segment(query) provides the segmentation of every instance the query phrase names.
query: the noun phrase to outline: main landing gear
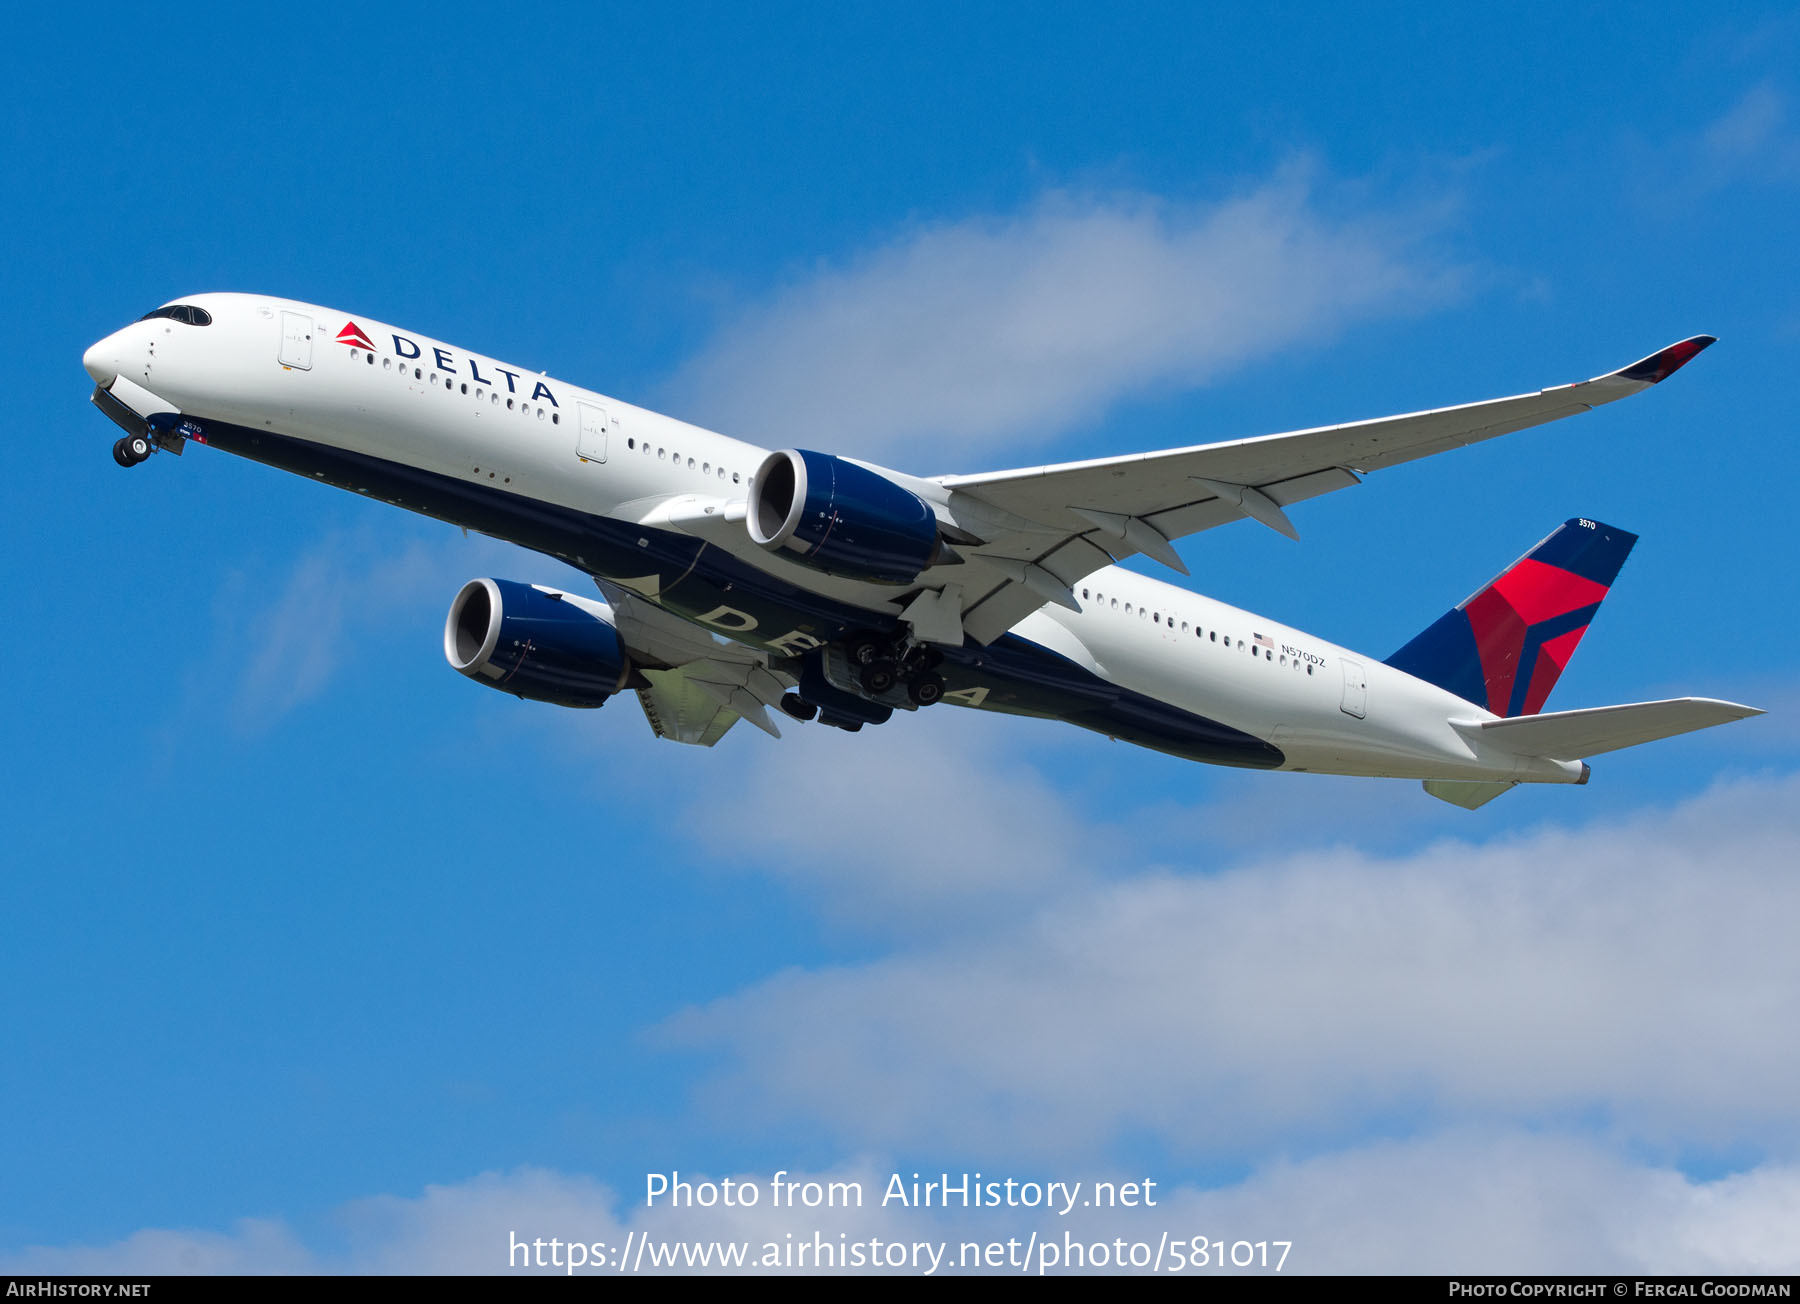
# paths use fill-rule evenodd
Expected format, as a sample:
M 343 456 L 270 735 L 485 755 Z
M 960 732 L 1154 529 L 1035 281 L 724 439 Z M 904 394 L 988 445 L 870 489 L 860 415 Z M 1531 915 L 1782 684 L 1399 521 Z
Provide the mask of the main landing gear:
M 115 442 L 112 452 L 115 462 L 122 467 L 132 467 L 148 459 L 155 450 L 155 446 L 147 435 L 127 435 Z
M 946 684 L 938 669 L 944 659 L 942 651 L 914 643 L 907 635 L 864 630 L 803 655 L 797 668 L 797 691 L 784 696 L 779 707 L 794 719 L 809 720 L 854 733 L 867 724 L 884 724 L 896 709 L 914 710 L 943 700 Z
M 945 690 L 945 681 L 934 669 L 942 660 L 941 655 L 922 646 L 901 643 L 873 634 L 852 636 L 846 645 L 847 656 L 854 667 L 862 690 L 872 697 L 878 697 L 892 689 L 896 683 L 904 684 L 909 700 L 916 706 L 930 706 L 941 700 Z

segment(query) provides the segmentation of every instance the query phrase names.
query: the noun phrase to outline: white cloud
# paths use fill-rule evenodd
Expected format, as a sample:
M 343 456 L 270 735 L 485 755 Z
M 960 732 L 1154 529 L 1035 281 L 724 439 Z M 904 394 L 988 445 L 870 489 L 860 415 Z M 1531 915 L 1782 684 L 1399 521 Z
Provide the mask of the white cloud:
M 1205 877 L 1157 874 L 1069 893 L 1006 927 L 856 965 L 787 973 L 673 1018 L 662 1031 L 673 1044 L 722 1054 L 723 1067 L 704 1093 L 743 1128 L 757 1119 L 799 1119 L 845 1145 L 909 1150 L 947 1147 L 998 1157 L 1095 1155 L 1122 1134 L 1152 1136 L 1180 1151 L 1247 1157 L 1273 1142 L 1316 1144 L 1394 1117 L 1510 1123 L 1595 1115 L 1625 1134 L 1701 1145 L 1792 1137 L 1800 1130 L 1800 1046 L 1784 1031 L 1800 1023 L 1800 955 L 1790 943 L 1800 904 L 1800 778 L 1726 785 L 1673 810 L 1574 830 L 1551 828 L 1478 847 L 1449 842 L 1387 860 L 1350 850 L 1310 852 Z
M 758 756 L 739 758 L 741 769 L 695 804 L 690 823 L 711 863 L 753 868 L 799 887 L 837 917 L 953 931 L 988 920 L 993 908 L 1042 899 L 1086 878 L 1107 839 L 1036 768 L 1018 759 L 1012 746 L 1026 730 L 1052 727 L 1038 722 L 1020 724 L 941 706 L 856 735 L 784 721 L 784 737 Z
M 432 611 L 445 612 L 461 582 L 494 567 L 519 564 L 520 550 L 481 536 L 462 541 L 455 535 L 436 531 L 431 538 L 385 539 L 369 530 L 330 532 L 299 554 L 274 594 L 253 590 L 254 578 L 244 573 L 233 576 L 219 604 L 223 613 L 216 659 L 232 667 L 223 678 L 236 686 L 230 700 L 234 722 L 241 731 L 263 729 L 322 692 L 360 642 L 402 620 L 417 628 L 433 625 Z M 558 579 L 546 558 L 526 560 L 532 578 Z M 220 676 L 208 673 L 209 684 Z
M 1212 1241 L 1292 1242 L 1283 1270 L 1290 1274 L 1368 1272 L 1538 1272 L 1781 1273 L 1800 1269 L 1793 1227 L 1800 1216 L 1800 1165 L 1775 1161 L 1712 1181 L 1695 1181 L 1672 1169 L 1635 1162 L 1567 1135 L 1445 1133 L 1408 1142 L 1366 1145 L 1297 1163 L 1274 1161 L 1234 1185 L 1208 1189 L 1158 1182 L 1154 1209 L 1083 1208 L 1095 1180 L 1131 1181 L 1155 1174 L 1080 1171 L 983 1174 L 984 1178 L 1084 1183 L 1068 1215 L 1038 1209 L 881 1207 L 890 1168 L 865 1161 L 787 1179 L 859 1182 L 864 1204 L 851 1209 L 776 1208 L 767 1193 L 770 1173 L 739 1174 L 762 1192 L 754 1209 L 644 1207 L 641 1189 L 621 1194 L 587 1178 L 534 1169 L 485 1174 L 460 1184 L 428 1186 L 418 1198 L 380 1196 L 348 1203 L 333 1218 L 343 1249 L 318 1249 L 277 1220 L 243 1220 L 228 1232 L 145 1230 L 109 1246 L 34 1247 L 0 1259 L 0 1270 L 11 1274 L 280 1273 L 498 1273 L 526 1271 L 513 1242 L 557 1241 L 583 1245 L 582 1260 L 639 1242 L 744 1242 L 751 1256 L 817 1241 L 836 1247 L 871 1239 L 939 1249 L 940 1272 L 955 1269 L 962 1243 L 1031 1242 L 1053 1245 L 1140 1242 L 1148 1259 L 1166 1234 L 1188 1254 L 1197 1235 Z M 705 1174 L 682 1174 L 697 1186 Z
M 1728 111 L 1705 128 L 1698 139 L 1703 183 L 1718 186 L 1739 179 L 1773 181 L 1800 178 L 1800 137 L 1790 120 L 1786 95 L 1766 81 L 1750 89 Z
M 1800 180 L 1800 134 L 1792 115 L 1789 94 L 1766 79 L 1750 87 L 1718 117 L 1691 131 L 1653 140 L 1634 136 L 1627 145 L 1640 196 L 1654 209 L 1667 212 L 1710 193 L 1737 185 L 1781 185 Z
M 1629 1162 L 1586 1141 L 1519 1133 L 1478 1136 L 1454 1134 L 1401 1143 L 1376 1144 L 1299 1163 L 1272 1163 L 1235 1188 L 1179 1193 L 1168 1214 L 1173 1221 L 1231 1230 L 1230 1235 L 1294 1240 L 1293 1269 L 1303 1272 L 1773 1273 L 1794 1271 L 1800 1257 L 1791 1229 L 1800 1213 L 1800 1164 L 1772 1163 L 1713 1181 L 1694 1181 L 1673 1170 Z
M 886 459 L 906 470 L 928 473 L 981 469 L 1004 446 L 1045 444 L 1050 436 L 1096 418 L 1126 394 L 1160 387 L 1197 385 L 1296 344 L 1323 340 L 1353 323 L 1428 309 L 1455 293 L 1460 274 L 1425 247 L 1442 223 L 1441 212 L 1338 214 L 1326 210 L 1303 168 L 1294 167 L 1243 193 L 1211 204 L 1181 204 L 1148 196 L 1047 194 L 1024 214 L 922 224 L 838 266 L 820 266 L 729 321 L 671 383 L 672 394 L 694 417 L 747 438 Z
M 186 1229 L 145 1229 L 113 1244 L 100 1246 L 32 1247 L 0 1258 L 0 1270 L 24 1274 L 163 1275 L 227 1275 L 304 1273 L 318 1270 L 316 1258 L 283 1222 L 265 1219 L 241 1219 L 227 1232 Z

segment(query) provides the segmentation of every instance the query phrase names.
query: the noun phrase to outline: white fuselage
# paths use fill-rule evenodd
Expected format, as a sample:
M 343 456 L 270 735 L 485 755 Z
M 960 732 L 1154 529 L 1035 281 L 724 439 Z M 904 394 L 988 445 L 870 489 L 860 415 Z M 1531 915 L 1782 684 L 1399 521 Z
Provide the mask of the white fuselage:
M 693 536 L 801 589 L 891 620 L 900 613 L 892 588 L 823 574 L 753 542 L 730 505 L 747 497 L 750 478 L 769 450 L 383 323 L 308 304 L 253 295 L 207 294 L 183 300 L 213 314 L 206 328 L 156 318 L 137 322 L 93 346 L 83 360 L 90 373 L 130 406 L 133 393 L 189 415 L 365 455 L 540 502 Z M 1293 770 L 1396 777 L 1577 782 L 1580 764 L 1486 750 L 1450 723 L 1495 717 L 1431 684 L 1292 628 L 1121 568 L 1107 566 L 1075 586 L 1080 611 L 1045 605 L 1012 631 L 1114 684 L 1274 744 Z M 714 620 L 688 613 L 727 637 L 741 632 L 743 616 L 724 605 Z M 764 629 L 759 644 L 793 652 L 807 646 Z M 902 484 L 929 492 L 932 483 L 897 474 Z M 632 575 L 607 576 L 630 587 Z M 352 323 L 362 335 L 344 343 Z

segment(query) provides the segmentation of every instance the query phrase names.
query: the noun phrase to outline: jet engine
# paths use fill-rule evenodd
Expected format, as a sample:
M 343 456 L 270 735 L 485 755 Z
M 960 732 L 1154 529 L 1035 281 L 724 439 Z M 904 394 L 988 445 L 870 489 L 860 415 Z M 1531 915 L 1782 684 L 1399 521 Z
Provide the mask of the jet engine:
M 785 550 L 804 565 L 834 576 L 883 584 L 909 585 L 940 556 L 942 543 L 936 514 L 919 496 L 875 471 L 841 458 L 807 450 L 780 450 L 766 457 L 755 474 L 753 495 L 746 517 L 751 539 L 768 550 Z
M 467 582 L 454 598 L 445 627 L 445 654 L 453 668 L 476 681 L 523 698 L 572 707 L 595 708 L 624 687 L 632 669 L 606 604 L 545 587 L 483 577 Z

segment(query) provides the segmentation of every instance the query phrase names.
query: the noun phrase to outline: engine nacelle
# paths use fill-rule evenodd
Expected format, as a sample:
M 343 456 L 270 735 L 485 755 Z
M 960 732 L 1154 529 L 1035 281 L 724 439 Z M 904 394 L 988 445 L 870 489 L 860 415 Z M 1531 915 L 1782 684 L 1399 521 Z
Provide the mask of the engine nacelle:
M 483 578 L 471 580 L 459 591 L 451 606 L 445 628 L 445 654 L 453 668 L 479 682 L 524 698 L 572 707 L 595 708 L 624 687 L 632 669 L 606 604 L 518 582 Z
M 910 584 L 933 562 L 941 547 L 938 522 L 931 508 L 914 493 L 878 473 L 841 458 L 805 450 L 783 450 L 770 454 L 758 467 L 746 524 L 752 540 L 766 549 L 789 549 L 802 564 L 838 577 L 887 584 Z

